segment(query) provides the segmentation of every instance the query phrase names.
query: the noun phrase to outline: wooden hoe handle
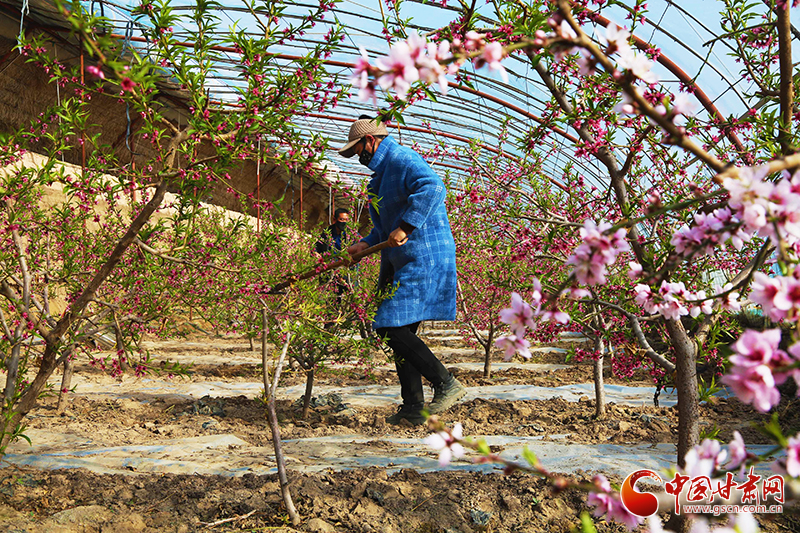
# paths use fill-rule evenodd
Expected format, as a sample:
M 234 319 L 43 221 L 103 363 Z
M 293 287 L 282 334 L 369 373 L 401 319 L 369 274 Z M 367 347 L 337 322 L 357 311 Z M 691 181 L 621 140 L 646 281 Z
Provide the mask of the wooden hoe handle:
M 287 288 L 298 281 L 312 278 L 324 273 L 344 266 L 348 266 L 354 262 L 387 248 L 389 244 L 388 240 L 366 249 L 358 253 L 352 255 L 352 259 L 342 259 L 330 264 L 319 270 L 316 269 L 308 271 L 299 275 L 291 276 L 273 287 L 268 293 L 274 294 Z

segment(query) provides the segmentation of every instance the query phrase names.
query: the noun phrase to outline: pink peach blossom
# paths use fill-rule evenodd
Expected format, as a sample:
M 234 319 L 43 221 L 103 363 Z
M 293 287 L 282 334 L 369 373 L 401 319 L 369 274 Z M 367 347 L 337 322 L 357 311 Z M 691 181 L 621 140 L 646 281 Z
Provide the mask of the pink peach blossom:
M 771 371 L 765 364 L 753 367 L 734 366 L 730 373 L 722 377 L 722 382 L 731 387 L 736 395 L 743 403 L 752 404 L 759 412 L 767 412 L 780 401 L 780 395 L 775 385 L 775 381 Z
M 513 334 L 507 336 L 499 337 L 495 342 L 495 346 L 504 351 L 504 361 L 510 361 L 516 353 L 526 359 L 531 359 L 531 354 L 529 349 L 530 343 L 526 339 L 520 338 Z
M 384 57 L 376 59 L 376 65 L 383 73 L 378 79 L 378 83 L 385 91 L 392 87 L 399 98 L 405 99 L 412 83 L 419 79 L 419 73 L 411 56 L 411 51 L 408 43 L 401 41 L 392 46 L 388 57 Z
M 517 337 L 521 338 L 525 335 L 526 328 L 531 329 L 535 329 L 535 324 L 533 320 L 534 313 L 530 305 L 522 299 L 520 295 L 516 292 L 512 292 L 511 308 L 502 309 L 499 313 L 501 322 L 510 325 L 513 332 Z

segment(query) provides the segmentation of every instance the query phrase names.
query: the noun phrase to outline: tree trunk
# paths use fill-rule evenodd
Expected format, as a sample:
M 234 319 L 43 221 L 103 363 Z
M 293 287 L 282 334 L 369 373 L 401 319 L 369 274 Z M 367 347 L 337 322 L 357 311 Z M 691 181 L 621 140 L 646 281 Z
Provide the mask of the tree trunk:
M 106 261 L 88 283 L 83 291 L 64 313 L 57 323 L 45 337 L 46 345 L 38 371 L 33 381 L 23 392 L 16 406 L 5 405 L 0 413 L 4 430 L 0 438 L 0 450 L 4 450 L 10 441 L 11 433 L 6 428 L 15 428 L 36 404 L 38 397 L 47 385 L 47 381 L 57 366 L 57 357 L 62 336 L 72 327 L 95 296 L 98 289 L 120 262 L 124 254 L 137 237 L 140 231 L 161 203 L 167 190 L 168 182 L 165 180 L 158 184 L 151 199 L 139 213 L 128 228 L 124 236 L 119 240 Z M 187 138 L 188 134 L 183 133 L 173 142 L 177 145 Z
M 268 359 L 267 336 L 268 327 L 267 318 L 267 311 L 265 307 L 262 311 L 262 331 L 261 340 L 262 362 L 262 373 L 265 395 L 269 395 L 271 386 L 269 381 L 268 366 Z
M 594 321 L 595 329 L 594 348 L 598 356 L 594 363 L 593 374 L 595 387 L 596 403 L 596 418 L 601 419 L 605 418 L 605 393 L 603 376 L 604 356 L 606 349 L 606 344 L 602 334 L 609 329 L 604 319 L 599 313 L 596 306 L 593 306 L 596 316 Z M 609 344 L 609 353 L 612 347 Z
M 601 419 L 605 418 L 605 396 L 603 376 L 603 371 L 605 344 L 601 336 L 597 336 L 595 342 L 595 350 L 600 354 L 594 362 L 594 370 L 593 368 L 596 402 L 596 418 Z
M 267 311 L 265 307 L 262 311 L 262 375 L 267 401 L 267 409 L 268 419 L 272 434 L 272 438 L 282 497 L 291 521 L 294 526 L 300 525 L 301 520 L 294 506 L 288 484 L 284 457 L 282 451 L 279 425 L 275 408 L 274 392 L 278 382 L 281 369 L 290 339 L 288 335 L 281 355 L 276 364 L 274 379 L 273 383 L 270 383 L 268 372 L 267 321 Z
M 12 434 L 23 418 L 35 405 L 40 393 L 45 387 L 49 378 L 57 366 L 56 362 L 57 348 L 54 344 L 47 342 L 38 372 L 32 383 L 26 388 L 18 402 L 15 409 L 7 403 L 0 418 L 2 426 L 2 433 L 0 437 L 0 456 L 10 443 Z
M 120 371 L 124 372 L 128 367 L 126 361 L 124 340 L 121 328 L 116 323 L 116 318 L 115 321 L 115 325 L 114 329 L 115 333 L 115 345 Z
M 21 341 L 22 337 L 20 328 L 18 327 L 12 340 L 13 346 L 11 350 L 11 354 L 7 361 L 6 385 L 4 395 L 6 405 L 13 400 L 16 391 L 17 385 L 19 365 L 21 354 L 22 345 Z
M 491 345 L 487 343 L 484 347 L 485 352 L 484 356 L 483 379 L 489 379 L 491 374 L 491 361 L 490 357 L 491 353 Z
M 494 324 L 490 323 L 489 326 L 488 335 L 486 341 L 483 345 L 485 352 L 484 366 L 483 375 L 484 379 L 489 379 L 491 372 L 491 351 L 494 333 Z
M 667 320 L 666 324 L 671 342 L 676 351 L 676 388 L 678 396 L 678 414 L 679 418 L 678 431 L 678 453 L 677 462 L 682 469 L 685 465 L 685 454 L 699 442 L 699 397 L 696 370 L 696 351 L 695 346 L 679 320 Z
M 61 385 L 57 407 L 57 413 L 61 414 L 66 410 L 67 404 L 67 395 L 68 395 L 74 370 L 74 363 L 72 359 L 72 355 L 71 353 L 66 356 L 64 363 L 64 367 Z
M 301 417 L 304 421 L 308 418 L 310 407 L 310 403 L 312 396 L 315 368 L 313 367 L 306 371 L 306 377 L 307 375 L 305 394 L 303 400 L 303 408 Z
M 299 525 L 301 521 L 295 507 L 289 490 L 284 457 L 282 451 L 279 426 L 275 408 L 275 404 L 274 395 L 270 395 L 267 406 L 269 423 L 272 431 L 272 436 L 282 497 L 293 526 Z

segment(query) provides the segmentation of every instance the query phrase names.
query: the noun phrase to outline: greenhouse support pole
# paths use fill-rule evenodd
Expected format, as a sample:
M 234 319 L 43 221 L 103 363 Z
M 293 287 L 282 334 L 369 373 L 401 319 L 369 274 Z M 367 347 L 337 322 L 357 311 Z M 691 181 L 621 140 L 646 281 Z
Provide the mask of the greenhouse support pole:
M 86 166 L 85 134 L 85 133 L 82 129 L 81 134 L 81 162 L 82 178 L 85 174 Z M 80 58 L 81 80 L 81 84 L 82 88 L 85 88 L 85 76 L 84 53 L 83 38 L 81 38 L 80 43 L 81 49 Z M 81 100 L 84 101 L 83 95 Z
M 303 175 L 301 172 L 300 177 L 300 202 L 299 219 L 301 230 L 303 229 Z
M 790 13 L 790 5 L 786 3 L 782 6 L 776 6 L 775 11 L 777 15 L 777 25 L 779 40 L 779 66 L 780 76 L 779 93 L 781 117 L 778 137 L 783 155 L 790 155 L 793 149 L 791 145 L 792 131 L 792 125 L 794 114 L 794 93 L 792 53 L 792 43 Z

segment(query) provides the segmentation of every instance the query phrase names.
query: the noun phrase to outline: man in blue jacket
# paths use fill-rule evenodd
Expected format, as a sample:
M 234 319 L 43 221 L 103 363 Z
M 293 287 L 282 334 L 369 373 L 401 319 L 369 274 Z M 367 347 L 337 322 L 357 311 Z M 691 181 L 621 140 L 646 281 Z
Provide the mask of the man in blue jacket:
M 315 251 L 319 254 L 324 254 L 329 252 L 333 249 L 337 251 L 342 250 L 342 237 L 349 221 L 349 213 L 347 209 L 343 208 L 337 208 L 334 213 L 334 222 L 324 231 L 315 245 Z
M 394 287 L 394 295 L 382 302 L 376 314 L 374 327 L 393 350 L 401 387 L 402 405 L 399 411 L 385 420 L 392 424 L 399 424 L 404 420 L 415 426 L 425 421 L 422 375 L 434 386 L 434 397 L 428 408 L 430 414 L 443 413 L 466 394 L 466 389 L 444 366 L 415 333 L 422 320 L 456 320 L 456 279 L 455 246 L 444 202 L 446 193 L 444 183 L 418 153 L 397 143 L 388 133 L 385 126 L 373 118 L 362 116 L 350 128 L 348 143 L 338 151 L 345 157 L 359 156 L 359 162 L 374 172 L 368 190 L 373 202 L 369 208 L 373 227 L 371 234 L 346 250 L 352 255 L 385 240 L 391 245 L 382 251 L 379 288 Z
M 317 254 L 324 255 L 333 251 L 339 253 L 343 248 L 342 238 L 346 236 L 345 231 L 350 219 L 348 210 L 344 208 L 337 208 L 334 213 L 334 223 L 330 225 L 327 229 L 323 231 L 315 245 L 315 251 Z M 347 290 L 348 286 L 351 282 L 350 276 L 347 271 L 341 272 L 341 271 L 332 275 L 335 281 L 334 292 L 337 296 L 336 302 L 341 304 L 342 296 Z M 331 279 L 331 274 L 324 274 L 319 278 L 320 284 L 328 283 Z M 350 267 L 351 270 L 357 267 Z

